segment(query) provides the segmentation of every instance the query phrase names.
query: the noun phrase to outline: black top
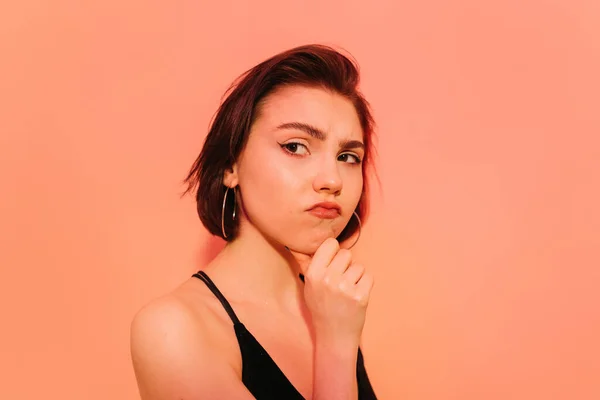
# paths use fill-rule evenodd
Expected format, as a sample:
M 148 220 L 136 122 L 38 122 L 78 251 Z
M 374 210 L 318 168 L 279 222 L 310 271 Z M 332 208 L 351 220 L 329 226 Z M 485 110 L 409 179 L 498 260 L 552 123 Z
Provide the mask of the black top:
M 282 399 L 286 400 L 305 399 L 301 395 L 276 364 L 263 347 L 238 319 L 231 306 L 213 282 L 204 271 L 200 271 L 193 276 L 203 281 L 219 300 L 232 320 L 242 356 L 242 382 L 257 400 L 270 399 Z M 357 371 L 358 397 L 361 400 L 376 400 L 376 396 L 367 375 L 361 350 L 358 348 Z

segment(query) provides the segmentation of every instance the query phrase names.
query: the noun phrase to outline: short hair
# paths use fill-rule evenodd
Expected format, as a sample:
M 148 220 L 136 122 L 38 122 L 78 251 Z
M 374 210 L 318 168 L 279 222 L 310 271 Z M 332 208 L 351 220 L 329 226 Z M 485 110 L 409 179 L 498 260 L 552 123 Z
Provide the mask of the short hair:
M 236 162 L 247 141 L 251 127 L 258 115 L 264 99 L 278 88 L 295 85 L 324 88 L 345 97 L 351 101 L 355 108 L 362 128 L 365 151 L 362 164 L 363 187 L 360 199 L 355 211 L 364 225 L 369 211 L 368 178 L 367 168 L 372 167 L 374 124 L 370 106 L 358 88 L 360 77 L 358 64 L 338 51 L 326 45 L 311 44 L 296 47 L 273 56 L 248 70 L 237 78 L 225 93 L 224 98 L 213 119 L 201 151 L 184 180 L 188 187 L 182 195 L 192 191 L 197 187 L 196 195 L 197 211 L 202 223 L 210 233 L 229 241 L 237 236 L 240 218 L 232 219 L 233 193 L 228 194 L 224 223 L 226 238 L 222 234 L 222 210 L 226 187 L 223 183 L 224 172 Z M 358 225 L 356 218 L 352 218 L 337 239 L 341 241 L 350 237 L 356 232 Z

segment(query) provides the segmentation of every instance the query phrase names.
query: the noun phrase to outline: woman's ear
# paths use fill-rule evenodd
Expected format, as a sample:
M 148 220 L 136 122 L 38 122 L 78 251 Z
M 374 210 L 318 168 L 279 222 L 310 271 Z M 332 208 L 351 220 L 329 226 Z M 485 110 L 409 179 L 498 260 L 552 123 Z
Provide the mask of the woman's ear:
M 237 171 L 238 167 L 236 162 L 232 167 L 225 169 L 224 173 L 223 174 L 223 184 L 228 187 L 232 188 L 237 186 L 238 184 L 238 175 Z

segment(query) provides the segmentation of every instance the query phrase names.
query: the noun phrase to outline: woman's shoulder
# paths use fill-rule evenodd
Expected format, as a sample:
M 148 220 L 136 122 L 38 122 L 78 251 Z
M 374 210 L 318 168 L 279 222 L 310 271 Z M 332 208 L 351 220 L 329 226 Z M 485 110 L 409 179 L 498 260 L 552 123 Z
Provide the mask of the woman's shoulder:
M 195 278 L 191 278 L 169 293 L 151 300 L 137 311 L 131 322 L 131 340 L 143 343 L 147 341 L 166 340 L 166 338 L 177 338 L 176 343 L 167 342 L 161 343 L 166 346 L 195 346 L 202 345 L 213 340 L 216 326 L 219 322 L 215 314 L 214 300 L 211 292 L 206 289 L 203 284 Z
M 198 301 L 193 307 L 190 301 L 190 293 L 186 282 L 170 292 L 150 300 L 137 311 L 132 321 L 132 328 L 158 328 L 163 327 L 167 324 L 176 328 L 182 327 L 182 323 L 187 328 L 199 327 L 202 323 L 202 315 L 203 301 Z
M 179 294 L 175 291 L 154 299 L 143 306 L 134 316 L 131 322 L 130 333 L 132 356 L 136 362 L 135 356 L 147 355 L 158 352 L 167 354 L 171 357 L 183 357 L 207 343 L 210 338 L 206 335 L 205 322 L 201 304 L 194 309 Z
M 130 346 L 132 362 L 140 390 L 154 393 L 173 382 L 180 382 L 184 386 L 198 386 L 193 396 L 191 391 L 187 397 L 194 397 L 211 385 L 207 382 L 203 382 L 199 375 L 210 377 L 217 373 L 223 376 L 231 375 L 233 380 L 238 375 L 237 361 L 225 350 L 232 347 L 230 341 L 232 340 L 213 314 L 210 296 L 201 288 L 190 280 L 173 291 L 150 301 L 137 312 L 131 321 L 130 334 Z M 234 341 L 236 335 L 232 332 Z
M 241 356 L 235 350 L 235 334 L 231 326 L 227 326 L 213 315 L 210 296 L 191 280 L 171 293 L 152 300 L 138 311 L 131 322 L 131 356 L 140 394 L 142 399 L 174 398 L 226 398 L 250 400 L 251 396 L 241 381 Z

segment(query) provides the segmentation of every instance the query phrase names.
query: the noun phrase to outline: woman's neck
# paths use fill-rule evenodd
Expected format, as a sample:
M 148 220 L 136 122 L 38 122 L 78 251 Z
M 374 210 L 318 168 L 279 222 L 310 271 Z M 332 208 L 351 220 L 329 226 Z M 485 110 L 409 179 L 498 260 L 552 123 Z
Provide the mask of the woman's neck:
M 234 240 L 228 243 L 206 269 L 232 298 L 235 301 L 258 303 L 267 306 L 277 308 L 285 312 L 301 312 L 304 305 L 303 294 L 303 283 L 299 277 L 300 272 L 299 267 L 284 247 L 270 242 L 255 229 L 247 229 Z

